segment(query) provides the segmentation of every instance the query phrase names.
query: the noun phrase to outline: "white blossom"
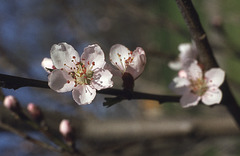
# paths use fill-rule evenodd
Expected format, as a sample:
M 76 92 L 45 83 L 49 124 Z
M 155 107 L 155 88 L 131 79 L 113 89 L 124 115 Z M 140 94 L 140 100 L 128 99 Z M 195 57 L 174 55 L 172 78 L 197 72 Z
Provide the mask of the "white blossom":
M 90 104 L 96 95 L 96 90 L 99 90 L 107 88 L 112 87 L 113 83 L 111 80 L 112 76 L 109 70 L 105 69 L 105 63 L 106 65 L 104 54 L 101 48 L 96 44 L 90 45 L 84 49 L 80 59 L 80 57 L 77 51 L 70 45 L 66 43 L 59 43 L 61 44 L 56 44 L 52 46 L 50 53 L 53 64 L 56 69 L 51 71 L 48 77 L 48 84 L 50 88 L 58 92 L 63 92 L 72 91 L 73 99 L 79 104 Z
M 179 75 L 173 79 L 172 88 L 174 91 L 182 96 L 180 100 L 180 104 L 184 107 L 194 106 L 198 104 L 201 99 L 203 103 L 207 105 L 218 104 L 221 102 L 222 96 L 222 92 L 219 88 L 222 83 L 223 83 L 225 75 L 225 73 L 222 69 L 218 68 L 213 68 L 209 70 L 203 75 L 202 70 L 197 63 L 197 61 L 195 61 L 190 64 L 189 68 L 184 69 L 186 70 L 181 70 L 179 71 Z
M 136 79 L 140 76 L 143 71 L 145 67 L 146 61 L 146 56 L 144 51 L 141 47 L 137 47 L 134 51 L 130 51 L 129 49 L 124 46 L 120 44 L 116 44 L 111 47 L 109 55 L 111 63 L 116 67 L 117 67 L 118 70 L 113 70 L 113 73 L 116 75 L 121 76 L 126 72 L 131 74 L 134 79 Z

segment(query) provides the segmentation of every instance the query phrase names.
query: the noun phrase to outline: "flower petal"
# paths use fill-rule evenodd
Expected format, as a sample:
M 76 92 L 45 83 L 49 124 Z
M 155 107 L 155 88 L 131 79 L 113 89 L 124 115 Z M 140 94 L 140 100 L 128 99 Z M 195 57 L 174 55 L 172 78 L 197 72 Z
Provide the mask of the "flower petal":
M 109 70 L 112 74 L 113 76 L 122 77 L 122 72 L 119 70 L 115 68 L 113 68 L 113 66 L 108 63 L 106 63 L 104 67 L 104 69 L 105 69 Z
M 225 75 L 225 73 L 222 69 L 218 68 L 213 68 L 209 70 L 205 73 L 205 77 L 207 80 L 207 85 L 210 86 L 214 86 L 218 87 L 223 83 Z
M 174 60 L 176 61 L 171 61 L 168 63 L 168 67 L 171 69 L 175 70 L 179 70 L 182 69 L 182 62 L 179 61 L 181 60 Z
M 44 58 L 41 63 L 41 65 L 44 69 L 46 71 L 49 73 L 50 73 L 49 68 L 50 70 L 54 68 L 52 60 L 49 58 Z
M 77 51 L 70 45 L 66 43 L 60 43 L 58 44 L 54 44 L 51 49 L 50 52 L 51 58 L 53 62 L 54 66 L 58 69 L 65 68 L 67 67 L 63 64 L 65 64 L 69 67 L 75 67 L 75 64 L 79 61 L 80 61 L 79 55 Z M 74 57 L 75 57 L 74 62 L 72 62 L 73 58 Z
M 175 77 L 171 83 L 170 82 L 169 88 L 175 92 L 176 94 L 183 95 L 186 91 L 190 91 L 189 87 L 188 86 L 190 85 L 190 81 L 189 83 L 188 79 L 179 77 Z
M 123 74 L 126 70 L 125 60 L 126 60 L 130 57 L 129 53 L 130 55 L 130 50 L 124 46 L 120 44 L 116 44 L 112 46 L 110 50 L 109 56 L 111 63 L 115 66 L 116 66 Z
M 100 46 L 96 44 L 92 44 L 94 45 L 89 45 L 88 47 L 84 48 L 84 51 L 81 57 L 82 62 L 84 63 L 86 67 L 91 66 L 93 65 L 92 70 L 95 70 L 97 68 L 103 68 L 106 62 L 105 61 L 105 57 L 103 52 Z
M 185 62 L 190 59 L 190 60 L 194 59 L 192 60 L 196 59 L 197 55 L 196 48 L 194 48 L 194 46 L 190 43 L 182 43 L 184 44 L 180 44 L 178 47 L 179 52 L 180 50 L 179 58 L 181 63 L 182 62 L 184 65 L 184 61 Z
M 103 69 L 101 69 L 99 70 L 95 72 L 94 73 L 92 82 L 91 80 L 91 84 L 92 84 L 94 88 L 98 90 L 107 88 L 112 87 L 113 83 L 111 80 L 112 76 L 111 72 L 109 70 Z
M 96 95 L 96 89 L 91 88 L 89 85 L 79 85 L 78 87 L 73 89 L 72 94 L 73 98 L 77 104 L 78 103 L 80 105 L 90 104 L 92 102 Z
M 48 84 L 50 88 L 58 92 L 65 92 L 70 91 L 72 90 L 74 86 L 74 82 L 71 76 L 69 75 L 68 74 L 65 70 L 56 69 L 54 70 L 49 74 L 48 79 Z
M 172 69 L 175 70 L 185 69 L 189 67 L 191 64 L 197 57 L 197 50 L 195 45 L 190 43 L 183 43 L 178 46 L 178 51 L 179 49 L 180 53 L 178 57 L 178 60 L 169 62 L 168 66 Z
M 141 47 L 137 47 L 136 50 L 133 51 L 132 56 L 133 60 L 132 61 L 129 65 L 126 70 L 126 72 L 130 73 L 133 77 L 135 79 L 136 79 L 140 76 L 143 71 L 145 67 L 146 61 L 146 57 L 145 52 Z
M 176 89 L 177 88 L 185 86 L 189 86 L 190 84 L 189 80 L 185 78 L 179 77 L 175 77 L 173 80 L 173 81 L 176 85 Z
M 208 89 L 202 97 L 202 102 L 207 105 L 218 104 L 221 102 L 222 97 L 222 93 L 220 89 L 216 87 L 212 87 Z
M 197 79 L 201 78 L 202 80 L 202 70 L 197 63 L 197 61 L 194 61 L 194 63 L 193 61 L 187 70 L 188 79 L 196 80 Z
M 197 95 L 190 92 L 185 92 L 181 98 L 180 101 L 181 106 L 184 108 L 186 108 L 192 106 L 196 106 L 200 100 L 201 98 L 201 97 Z

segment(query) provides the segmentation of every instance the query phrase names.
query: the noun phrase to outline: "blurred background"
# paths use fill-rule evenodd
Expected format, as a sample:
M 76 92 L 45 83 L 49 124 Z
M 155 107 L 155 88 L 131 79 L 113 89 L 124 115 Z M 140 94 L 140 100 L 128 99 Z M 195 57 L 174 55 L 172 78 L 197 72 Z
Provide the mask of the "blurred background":
M 109 50 L 113 44 L 120 43 L 132 50 L 139 46 L 145 50 L 147 57 L 147 64 L 142 75 L 135 83 L 135 91 L 166 95 L 173 95 L 168 86 L 177 73 L 168 67 L 168 62 L 176 59 L 179 53 L 177 48 L 180 43 L 191 42 L 190 35 L 174 0 L 100 0 L 96 1 L 86 0 L 41 0 L 17 0 L 7 1 L 1 0 L 0 5 L 0 73 L 47 81 L 47 74 L 41 66 L 41 62 L 44 57 L 50 57 L 50 49 L 53 44 L 64 42 L 72 45 L 80 54 L 87 45 L 96 43 L 100 45 L 105 53 L 106 61 L 109 62 L 108 57 Z M 154 101 L 145 100 L 123 101 L 109 108 L 103 106 L 104 97 L 108 96 L 99 94 L 91 105 L 78 106 L 74 101 L 70 93 L 60 94 L 48 89 L 32 88 L 28 87 L 15 90 L 1 89 L 4 95 L 14 95 L 24 108 L 30 101 L 41 107 L 45 115 L 46 120 L 57 133 L 58 125 L 62 118 L 71 119 L 73 127 L 78 130 L 76 135 L 81 137 L 76 146 L 91 155 L 109 156 L 114 155 L 154 155 L 180 155 L 189 156 L 196 155 L 211 156 L 240 155 L 239 133 L 233 120 L 223 105 L 218 105 L 210 108 L 202 105 L 192 108 L 182 109 L 179 103 L 165 103 L 161 105 Z M 193 0 L 216 57 L 221 67 L 226 71 L 228 79 L 236 97 L 239 102 L 240 86 L 240 46 L 239 42 L 240 30 L 240 2 L 235 0 L 205 0 L 199 1 Z M 17 155 L 21 156 L 30 155 L 60 155 L 60 154 L 49 151 L 28 142 L 20 137 L 5 131 L 0 131 L 0 155 Z M 8 110 L 1 106 L 1 119 L 11 123 L 15 121 Z M 45 141 L 44 137 L 35 132 L 30 131 L 30 135 Z M 114 78 L 115 88 L 121 88 L 121 79 Z M 24 127 L 20 124 L 15 124 L 20 130 Z

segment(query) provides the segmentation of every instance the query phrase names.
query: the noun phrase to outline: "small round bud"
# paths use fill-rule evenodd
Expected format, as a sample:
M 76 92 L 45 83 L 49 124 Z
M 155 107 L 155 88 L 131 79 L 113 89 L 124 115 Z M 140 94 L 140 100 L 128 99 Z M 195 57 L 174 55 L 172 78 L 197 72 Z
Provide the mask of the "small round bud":
M 67 137 L 71 132 L 72 134 L 72 128 L 70 124 L 70 121 L 66 119 L 63 119 L 60 124 L 59 129 L 60 133 L 65 137 Z
M 27 109 L 34 120 L 38 121 L 39 122 L 43 120 L 43 115 L 39 107 L 37 106 L 33 103 L 29 103 L 27 107 Z
M 8 95 L 10 96 L 7 96 L 4 98 L 3 105 L 10 110 L 15 111 L 19 109 L 20 109 L 19 103 L 18 102 L 15 97 L 11 96 L 13 95 Z

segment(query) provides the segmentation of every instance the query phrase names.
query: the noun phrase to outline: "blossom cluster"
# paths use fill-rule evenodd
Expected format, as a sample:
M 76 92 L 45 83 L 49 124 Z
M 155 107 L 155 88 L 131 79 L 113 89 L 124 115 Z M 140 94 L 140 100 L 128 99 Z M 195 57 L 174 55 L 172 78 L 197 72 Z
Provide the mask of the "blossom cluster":
M 222 92 L 219 88 L 224 81 L 225 73 L 222 69 L 218 68 L 214 68 L 210 69 L 204 73 L 202 67 L 205 65 L 200 65 L 197 59 L 198 57 L 198 52 L 196 46 L 193 44 L 187 43 L 183 43 L 185 44 L 180 44 L 179 48 L 178 48 L 180 52 L 178 61 L 172 62 L 169 63 L 169 67 L 175 70 L 179 70 L 178 76 L 174 78 L 172 83 L 170 84 L 170 88 L 178 94 L 182 96 L 180 100 L 180 104 L 184 107 L 194 106 L 198 104 L 200 100 L 207 105 L 220 104 L 222 97 Z
M 113 45 L 110 50 L 109 56 L 111 63 L 117 68 L 115 69 L 113 68 L 105 62 L 105 58 L 104 53 L 100 46 L 96 44 L 90 45 L 84 48 L 81 58 L 77 51 L 70 45 L 66 43 L 59 43 L 52 46 L 50 53 L 51 58 L 43 58 L 42 65 L 47 72 L 49 73 L 48 78 L 48 84 L 50 88 L 58 92 L 65 92 L 72 91 L 72 95 L 75 102 L 81 105 L 84 104 L 90 104 L 96 96 L 96 90 L 99 90 L 109 88 L 113 86 L 112 77 L 114 75 L 123 77 L 126 73 L 130 74 L 135 80 L 140 76 L 144 69 L 146 62 L 146 58 L 144 50 L 142 48 L 138 47 L 133 51 L 128 50 L 126 47 L 120 44 Z
M 120 44 L 116 44 L 111 47 L 109 54 L 109 58 L 111 63 L 114 67 L 105 62 L 105 58 L 104 53 L 100 46 L 96 44 L 90 45 L 84 48 L 81 58 L 77 51 L 70 45 L 66 43 L 59 43 L 52 46 L 50 53 L 51 58 L 43 58 L 42 65 L 49 74 L 48 77 L 48 84 L 50 88 L 58 92 L 65 92 L 72 91 L 72 95 L 75 102 L 81 105 L 84 104 L 89 104 L 92 102 L 96 95 L 97 90 L 109 88 L 113 86 L 113 81 L 111 80 L 113 76 L 118 76 L 122 77 L 124 90 L 133 91 L 134 82 L 141 74 L 145 68 L 146 60 L 145 52 L 141 47 L 137 47 L 134 51 L 130 51 L 128 48 Z M 207 71 L 203 69 L 204 65 L 200 65 L 198 61 L 198 51 L 195 44 L 186 43 L 180 44 L 178 48 L 180 52 L 178 60 L 169 63 L 169 67 L 175 70 L 178 70 L 178 76 L 174 78 L 170 86 L 171 89 L 182 96 L 179 103 L 184 107 L 195 106 L 201 101 L 206 105 L 219 104 L 222 98 L 222 92 L 219 88 L 224 81 L 225 73 L 221 68 L 213 68 Z

